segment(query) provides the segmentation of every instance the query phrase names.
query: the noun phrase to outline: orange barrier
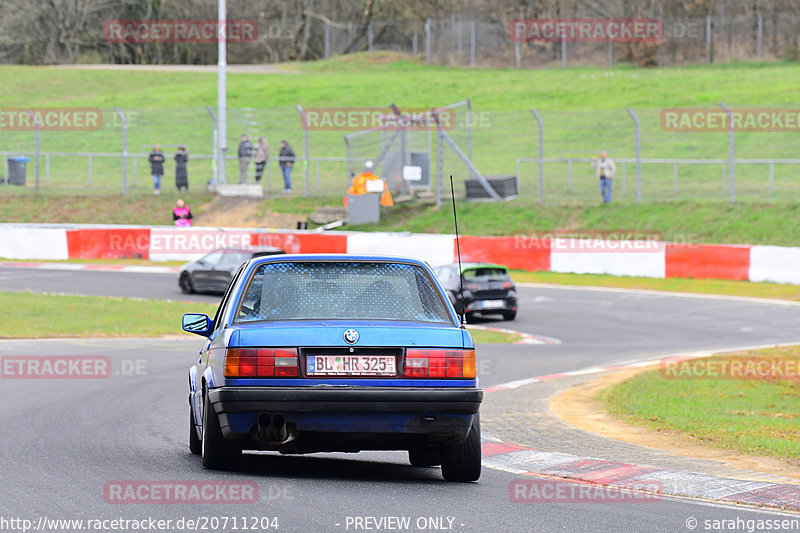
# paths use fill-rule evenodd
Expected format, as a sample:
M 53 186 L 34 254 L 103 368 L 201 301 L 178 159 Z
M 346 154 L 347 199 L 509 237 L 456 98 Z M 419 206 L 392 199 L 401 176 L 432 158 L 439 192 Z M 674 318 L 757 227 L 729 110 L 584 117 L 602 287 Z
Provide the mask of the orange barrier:
M 673 277 L 684 278 L 710 279 L 749 280 L 750 246 L 667 244 L 665 252 L 665 277 L 669 278 Z
M 532 271 L 550 270 L 550 240 L 542 239 L 534 241 L 525 237 L 486 237 L 464 236 L 460 237 L 462 261 L 477 262 L 487 262 L 501 264 L 513 269 L 520 269 Z M 454 239 L 454 254 L 457 253 Z
M 111 229 L 101 228 L 92 229 L 66 230 L 68 253 L 69 259 L 105 259 L 134 258 L 149 259 L 150 228 Z
M 279 248 L 288 253 L 347 253 L 347 235 L 307 233 L 252 233 L 250 243 L 254 246 L 269 246 Z

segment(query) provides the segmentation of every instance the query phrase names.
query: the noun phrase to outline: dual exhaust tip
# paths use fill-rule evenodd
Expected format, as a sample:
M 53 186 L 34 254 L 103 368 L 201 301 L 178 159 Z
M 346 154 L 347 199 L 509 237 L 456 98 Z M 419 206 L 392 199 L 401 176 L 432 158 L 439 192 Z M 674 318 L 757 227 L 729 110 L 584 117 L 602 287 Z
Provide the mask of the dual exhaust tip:
M 265 412 L 259 414 L 257 420 L 257 431 L 259 438 L 268 443 L 273 443 L 282 444 L 294 439 L 294 435 L 290 437 L 286 422 L 285 415 L 278 413 L 271 415 Z

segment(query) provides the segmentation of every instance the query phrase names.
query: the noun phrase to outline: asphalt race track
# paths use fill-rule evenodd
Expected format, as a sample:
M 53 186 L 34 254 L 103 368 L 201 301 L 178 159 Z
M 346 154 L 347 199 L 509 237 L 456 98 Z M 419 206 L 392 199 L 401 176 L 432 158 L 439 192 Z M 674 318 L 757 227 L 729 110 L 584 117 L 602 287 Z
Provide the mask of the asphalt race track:
M 174 521 L 166 531 L 233 530 L 231 518 L 278 517 L 278 531 L 666 531 L 688 531 L 693 518 L 702 532 L 704 520 L 769 520 L 787 518 L 780 513 L 673 498 L 653 502 L 577 503 L 517 503 L 509 495 L 509 485 L 521 476 L 486 468 L 478 484 L 454 484 L 442 482 L 438 469 L 410 467 L 405 453 L 320 454 L 301 457 L 260 454 L 247 454 L 242 472 L 222 473 L 205 470 L 187 448 L 186 370 L 202 339 L 188 337 L 176 339 L 0 341 L 0 355 L 76 355 L 109 357 L 112 371 L 108 379 L 82 380 L 0 379 L 0 453 L 5 462 L 0 470 L 0 530 L 22 530 L 2 521 L 14 518 L 32 520 L 35 527 L 40 519 L 157 519 Z M 479 346 L 481 385 L 489 388 L 513 380 L 682 352 L 800 341 L 800 306 L 751 302 L 731 299 L 544 287 L 521 287 L 518 320 L 496 324 L 562 340 L 558 345 Z M 219 297 L 180 294 L 174 275 L 45 270 L 0 267 L 0 291 L 17 290 L 145 297 L 214 302 Z M 108 482 L 134 481 L 256 481 L 259 495 L 256 503 L 230 504 L 109 503 L 103 495 Z M 176 520 L 228 516 L 228 527 L 178 528 Z M 409 517 L 409 529 L 398 529 L 395 522 L 374 522 L 389 517 Z

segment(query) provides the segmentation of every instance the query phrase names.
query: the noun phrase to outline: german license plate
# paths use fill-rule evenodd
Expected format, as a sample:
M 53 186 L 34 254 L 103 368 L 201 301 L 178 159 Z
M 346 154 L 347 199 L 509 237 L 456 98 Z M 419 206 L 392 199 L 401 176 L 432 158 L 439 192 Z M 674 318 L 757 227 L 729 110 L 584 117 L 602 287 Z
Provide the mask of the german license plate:
M 308 355 L 306 361 L 306 372 L 308 376 L 396 376 L 396 360 L 394 356 L 388 355 Z
M 502 300 L 486 300 L 482 301 L 482 308 L 485 309 L 495 309 L 504 307 L 504 301 Z

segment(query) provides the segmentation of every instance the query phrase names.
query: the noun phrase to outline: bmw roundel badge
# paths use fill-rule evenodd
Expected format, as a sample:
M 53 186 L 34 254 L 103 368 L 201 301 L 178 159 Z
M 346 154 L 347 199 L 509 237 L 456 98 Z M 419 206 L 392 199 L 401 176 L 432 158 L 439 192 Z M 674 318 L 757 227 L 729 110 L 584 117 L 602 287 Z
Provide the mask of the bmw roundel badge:
M 359 335 L 357 331 L 353 329 L 349 329 L 344 332 L 344 340 L 349 344 L 353 344 L 357 342 L 359 338 Z

